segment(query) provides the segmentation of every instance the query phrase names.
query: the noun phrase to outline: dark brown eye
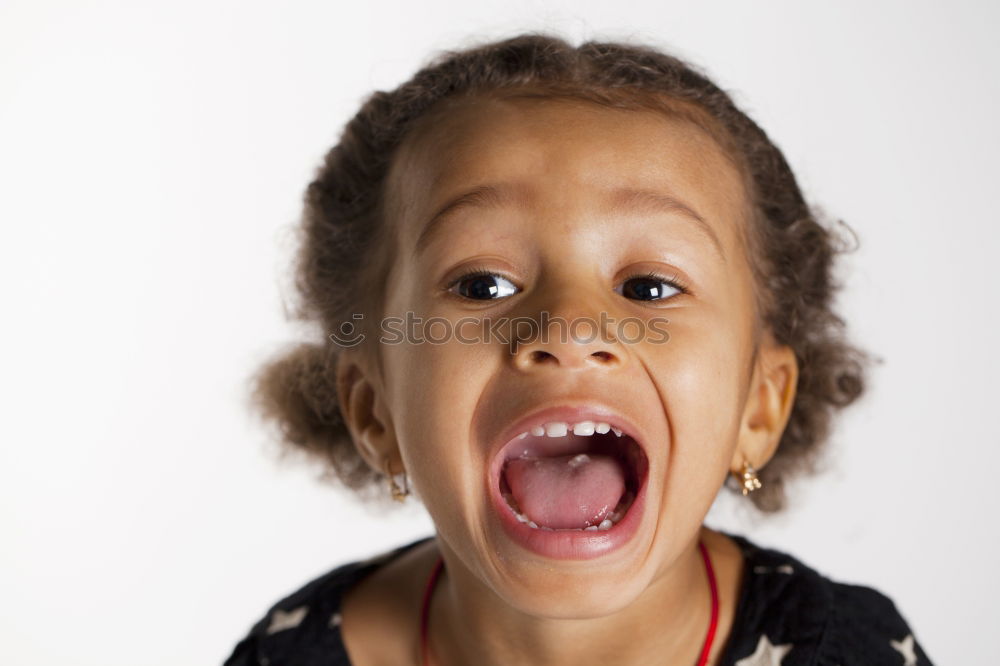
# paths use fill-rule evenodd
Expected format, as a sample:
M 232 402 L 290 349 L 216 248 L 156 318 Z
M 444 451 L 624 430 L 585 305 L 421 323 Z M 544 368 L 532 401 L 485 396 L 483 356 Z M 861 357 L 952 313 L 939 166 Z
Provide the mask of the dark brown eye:
M 517 287 L 510 281 L 503 277 L 492 273 L 473 273 L 460 278 L 452 285 L 452 291 L 463 297 L 475 300 L 495 300 L 512 295 L 518 291 Z
M 674 280 L 654 274 L 650 274 L 631 277 L 622 284 L 620 293 L 631 300 L 648 301 L 664 300 L 678 293 L 686 293 L 684 287 Z

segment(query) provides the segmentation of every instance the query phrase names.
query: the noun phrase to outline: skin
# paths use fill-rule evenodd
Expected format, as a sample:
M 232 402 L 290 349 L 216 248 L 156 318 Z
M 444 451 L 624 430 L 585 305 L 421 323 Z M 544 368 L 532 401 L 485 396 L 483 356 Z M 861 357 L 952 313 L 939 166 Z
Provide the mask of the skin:
M 445 558 L 446 574 L 440 579 L 431 608 L 431 644 L 436 664 L 600 664 L 695 663 L 709 622 L 710 596 L 697 542 L 702 537 L 710 550 L 719 580 L 722 609 L 711 660 L 720 656 L 733 621 L 743 559 L 733 541 L 701 524 L 725 478 L 748 460 L 759 469 L 772 457 L 790 413 L 798 373 L 793 352 L 764 333 L 756 337 L 752 280 L 741 236 L 748 206 L 740 174 L 715 142 L 693 124 L 656 111 L 612 109 L 584 102 L 492 97 L 449 102 L 410 133 L 391 165 L 386 201 L 397 247 L 387 285 L 385 315 L 402 317 L 406 311 L 455 322 L 464 317 L 561 317 L 668 318 L 669 342 L 530 340 L 512 350 L 502 342 L 378 345 L 345 350 L 338 367 L 341 408 L 359 451 L 374 469 L 404 471 L 435 522 L 437 539 L 365 579 L 345 598 L 343 635 L 357 664 L 419 663 L 417 613 L 423 584 L 438 553 Z M 541 405 L 578 404 L 589 399 L 605 401 L 627 414 L 642 431 L 649 461 L 647 505 L 638 534 L 623 548 L 592 560 L 550 560 L 523 550 L 501 532 L 486 494 L 488 450 L 504 427 Z M 510 184 L 525 196 L 516 203 L 459 206 L 441 219 L 418 251 L 416 242 L 432 216 L 456 196 L 483 184 Z M 461 299 L 450 286 L 473 266 L 500 274 L 520 291 L 495 301 Z M 611 192 L 624 187 L 668 193 L 697 212 L 711 233 L 677 210 L 614 206 Z M 620 289 L 628 278 L 650 271 L 683 280 L 688 294 L 664 284 L 663 300 L 629 300 Z

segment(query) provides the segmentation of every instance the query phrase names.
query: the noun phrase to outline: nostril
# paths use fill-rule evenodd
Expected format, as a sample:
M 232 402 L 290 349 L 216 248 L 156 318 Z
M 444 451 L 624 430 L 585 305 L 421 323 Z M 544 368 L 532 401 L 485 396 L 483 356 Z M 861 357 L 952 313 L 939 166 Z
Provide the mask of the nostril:
M 598 351 L 591 354 L 591 356 L 595 357 L 602 361 L 606 362 L 612 360 L 613 356 L 609 352 L 603 351 Z
M 542 362 L 555 358 L 551 353 L 541 350 L 535 350 L 530 353 L 530 358 L 532 362 Z

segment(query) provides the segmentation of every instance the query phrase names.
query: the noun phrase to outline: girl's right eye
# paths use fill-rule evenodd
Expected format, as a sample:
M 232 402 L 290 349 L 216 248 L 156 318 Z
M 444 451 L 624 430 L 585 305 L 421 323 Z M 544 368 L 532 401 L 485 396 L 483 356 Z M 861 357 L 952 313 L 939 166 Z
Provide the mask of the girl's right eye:
M 483 271 L 471 273 L 461 277 L 454 282 L 449 290 L 458 295 L 473 300 L 494 300 L 507 297 L 517 292 L 518 288 L 509 280 L 497 274 Z

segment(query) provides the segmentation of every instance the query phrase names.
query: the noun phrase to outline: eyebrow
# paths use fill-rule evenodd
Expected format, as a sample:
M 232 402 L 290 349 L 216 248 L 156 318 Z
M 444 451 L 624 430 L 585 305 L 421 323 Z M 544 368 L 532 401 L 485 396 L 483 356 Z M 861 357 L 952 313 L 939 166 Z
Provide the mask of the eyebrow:
M 727 261 L 723 246 L 717 234 L 701 215 L 697 213 L 695 209 L 671 194 L 646 189 L 628 188 L 620 188 L 612 191 L 612 211 L 625 210 L 632 212 L 647 212 L 652 213 L 663 212 L 678 213 L 695 223 L 695 227 L 712 243 L 723 262 Z
M 466 207 L 493 208 L 500 208 L 506 205 L 515 204 L 523 205 L 528 199 L 527 194 L 523 188 L 507 183 L 493 185 L 480 185 L 451 199 L 432 216 L 425 225 L 417 239 L 414 252 L 419 253 L 424 249 L 445 218 L 457 210 Z
M 677 213 L 695 223 L 695 227 L 710 241 L 724 262 L 726 257 L 722 244 L 712 227 L 690 206 L 671 194 L 645 189 L 624 187 L 613 190 L 610 194 L 610 212 L 621 211 L 659 213 Z M 523 188 L 504 183 L 503 184 L 478 186 L 451 199 L 434 213 L 425 225 L 416 242 L 414 254 L 423 251 L 445 218 L 459 209 L 467 207 L 498 208 L 512 204 L 523 205 L 527 200 L 527 194 Z

